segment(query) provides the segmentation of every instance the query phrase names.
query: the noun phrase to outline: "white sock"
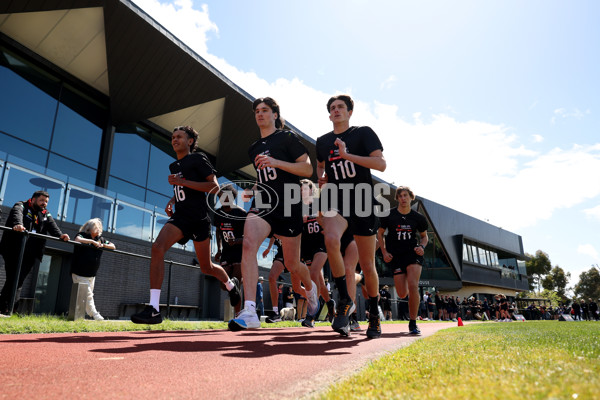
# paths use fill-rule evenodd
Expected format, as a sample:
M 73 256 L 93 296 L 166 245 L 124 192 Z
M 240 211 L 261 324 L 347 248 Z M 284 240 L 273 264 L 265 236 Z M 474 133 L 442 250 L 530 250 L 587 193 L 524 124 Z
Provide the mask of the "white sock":
M 256 303 L 253 301 L 246 300 L 244 303 L 244 308 L 245 308 L 251 311 L 256 312 Z
M 226 287 L 227 291 L 231 291 L 235 286 L 231 279 L 228 280 L 228 281 L 224 283 L 225 287 Z
M 278 313 L 278 307 L 273 307 L 273 311 L 276 316 Z
M 161 289 L 150 289 L 150 305 L 154 307 L 156 311 L 160 311 L 159 310 L 160 297 Z

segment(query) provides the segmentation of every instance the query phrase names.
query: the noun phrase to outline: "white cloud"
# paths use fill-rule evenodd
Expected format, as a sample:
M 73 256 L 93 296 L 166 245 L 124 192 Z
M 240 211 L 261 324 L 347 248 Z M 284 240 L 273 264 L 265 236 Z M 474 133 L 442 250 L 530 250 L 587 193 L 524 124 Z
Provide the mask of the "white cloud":
M 398 79 L 397 78 L 395 75 L 392 75 L 390 76 L 380 84 L 380 89 L 383 90 L 388 90 L 392 88 L 394 86 Z
M 596 261 L 600 260 L 598 252 L 593 245 L 589 244 L 582 244 L 584 245 L 579 245 L 577 249 L 577 252 L 581 254 L 590 256 L 592 258 Z
M 134 3 L 140 7 L 174 35 L 197 53 L 204 57 L 207 53 L 207 49 L 208 33 L 213 32 L 218 34 L 218 26 L 209 20 L 208 6 L 205 4 L 201 6 L 201 10 L 194 9 L 192 0 L 175 0 L 171 2 L 162 2 L 159 0 L 134 0 Z
M 400 117 L 397 106 L 375 102 L 367 103 L 355 98 L 355 108 L 352 120 L 353 125 L 371 125 L 381 138 L 388 165 L 386 172 L 377 175 L 390 182 L 411 186 L 417 194 L 509 230 L 514 231 L 551 217 L 554 213 L 600 195 L 600 144 L 589 146 L 574 145 L 568 149 L 557 148 L 541 153 L 528 149 L 510 127 L 475 120 L 462 121 L 446 114 L 426 115 L 415 113 L 409 121 Z M 206 52 L 208 32 L 218 32 L 217 28 L 210 20 L 205 5 L 201 11 L 192 9 L 191 0 L 177 0 L 173 6 L 159 4 L 158 0 L 138 0 L 145 10 L 204 57 L 222 73 L 253 96 L 272 96 L 281 104 L 282 116 L 308 135 L 315 138 L 332 129 L 326 109 L 326 102 L 333 93 L 325 93 L 308 86 L 300 78 L 266 81 L 254 72 L 241 71 L 224 60 Z M 553 118 L 583 117 L 584 113 L 576 109 L 570 112 L 563 108 L 555 110 Z M 543 135 L 534 135 L 534 141 L 542 141 Z M 340 91 L 352 95 L 352 87 Z M 556 196 L 557 192 L 569 195 Z M 182 23 L 181 18 L 186 18 L 187 23 Z
M 597 206 L 589 209 L 586 209 L 582 211 L 586 214 L 586 216 L 600 220 L 600 205 Z
M 551 124 L 555 124 L 558 117 L 565 119 L 565 118 L 569 118 L 582 119 L 586 114 L 590 114 L 590 110 L 589 109 L 584 112 L 583 112 L 577 108 L 576 108 L 571 111 L 569 111 L 564 108 L 559 108 L 554 110 L 554 115 L 551 119 Z
M 538 134 L 534 134 L 533 137 L 533 142 L 536 143 L 540 143 L 544 141 L 544 137 L 543 136 Z

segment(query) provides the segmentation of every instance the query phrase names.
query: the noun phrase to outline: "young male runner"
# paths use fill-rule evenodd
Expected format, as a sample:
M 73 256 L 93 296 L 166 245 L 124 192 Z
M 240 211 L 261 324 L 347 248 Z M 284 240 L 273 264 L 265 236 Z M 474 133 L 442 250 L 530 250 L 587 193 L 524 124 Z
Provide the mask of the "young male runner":
M 365 126 L 358 127 L 350 126 L 350 118 L 353 112 L 354 103 L 350 96 L 338 95 L 330 98 L 327 104 L 330 119 L 333 124 L 333 131 L 318 138 L 316 143 L 317 161 L 317 174 L 321 188 L 321 210 L 325 209 L 320 218 L 320 222 L 324 229 L 325 241 L 330 265 L 340 296 L 336 315 L 331 327 L 342 335 L 349 335 L 349 317 L 355 306 L 348 293 L 348 287 L 354 286 L 354 270 L 345 271 L 340 247 L 343 233 L 348 230 L 353 234 L 358 248 L 359 262 L 363 271 L 369 296 L 370 315 L 367 337 L 376 338 L 381 336 L 381 331 L 378 308 L 379 281 L 375 267 L 376 233 L 377 220 L 373 210 L 375 202 L 372 183 L 371 170 L 385 171 L 386 166 L 382 144 L 373 130 Z M 328 191 L 324 200 L 330 204 L 323 204 L 324 190 Z
M 377 234 L 384 260 L 394 272 L 394 282 L 399 299 L 409 296 L 409 333 L 417 335 L 421 333 L 415 322 L 418 315 L 420 302 L 419 283 L 423 262 L 423 256 L 428 240 L 427 231 L 428 225 L 424 216 L 411 209 L 411 203 L 415 198 L 414 193 L 407 187 L 401 186 L 396 189 L 395 197 L 398 202 L 397 208 L 391 209 L 389 215 L 380 219 L 381 225 Z M 383 235 L 387 229 L 387 235 Z
M 258 266 L 256 256 L 262 242 L 272 234 L 281 240 L 286 268 L 300 279 L 306 290 L 309 314 L 314 314 L 318 309 L 317 285 L 311 281 L 309 270 L 300 260 L 300 247 L 302 228 L 301 204 L 285 197 L 292 194 L 286 191 L 294 186 L 299 191 L 300 177 L 310 177 L 313 171 L 308 156 L 308 151 L 293 132 L 285 130 L 279 106 L 273 98 L 266 97 L 257 99 L 253 103 L 253 109 L 261 138 L 251 145 L 248 152 L 256 171 L 258 180 L 256 186 L 255 197 L 245 224 L 242 263 L 242 269 L 245 298 L 244 309 L 233 319 L 229 322 L 229 329 L 234 331 L 260 327 L 260 321 L 257 316 L 255 300 L 258 275 Z
M 175 243 L 185 244 L 189 239 L 193 240 L 198 261 L 202 272 L 215 277 L 224 284 L 229 293 L 230 301 L 233 307 L 241 301 L 239 293 L 237 278 L 230 279 L 224 269 L 211 261 L 210 244 L 211 223 L 207 211 L 206 193 L 217 190 L 218 185 L 215 175 L 215 171 L 205 154 L 200 152 L 193 152 L 199 135 L 191 126 L 181 126 L 174 128 L 171 143 L 177 157 L 176 161 L 169 165 L 171 174 L 168 178 L 169 183 L 173 186 L 174 196 L 168 203 L 165 210 L 170 218 L 162 228 L 152 247 L 150 269 L 150 303 L 142 312 L 132 315 L 131 319 L 134 323 L 145 324 L 158 324 L 162 322 L 162 317 L 159 311 L 160 296 L 164 275 L 164 255 Z

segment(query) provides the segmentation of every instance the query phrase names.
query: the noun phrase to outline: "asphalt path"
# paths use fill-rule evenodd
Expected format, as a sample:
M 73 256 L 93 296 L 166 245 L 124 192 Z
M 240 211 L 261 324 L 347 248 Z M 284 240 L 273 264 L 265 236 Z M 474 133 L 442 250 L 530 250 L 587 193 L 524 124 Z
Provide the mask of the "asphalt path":
M 454 327 L 456 323 L 440 323 L 419 324 L 423 335 L 416 337 L 407 334 L 407 324 L 382 324 L 383 334 L 380 339 L 368 340 L 365 335 L 366 325 L 361 325 L 363 331 L 344 338 L 327 326 L 312 328 L 264 328 L 239 332 L 220 330 L 182 331 L 147 331 L 106 333 L 0 335 L 0 399 L 219 399 L 224 398 L 247 399 L 281 399 L 283 395 L 295 398 L 311 397 L 334 383 L 358 371 L 372 360 L 445 328 Z

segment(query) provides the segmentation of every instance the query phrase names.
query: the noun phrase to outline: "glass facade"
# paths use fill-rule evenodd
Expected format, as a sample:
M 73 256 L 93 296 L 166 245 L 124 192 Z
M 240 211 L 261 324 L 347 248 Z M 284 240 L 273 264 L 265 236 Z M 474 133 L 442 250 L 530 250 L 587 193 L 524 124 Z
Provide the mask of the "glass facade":
M 172 187 L 167 183 L 168 166 L 175 158 L 169 141 L 165 134 L 140 125 L 116 126 L 114 132 L 107 187 L 101 188 L 95 185 L 99 176 L 101 144 L 109 124 L 108 99 L 75 88 L 53 71 L 31 59 L 25 54 L 0 42 L 0 160 L 5 172 L 2 176 L 1 203 L 9 207 L 18 201 L 26 200 L 35 190 L 44 189 L 50 193 L 49 210 L 56 219 L 81 225 L 90 218 L 100 217 L 108 231 L 144 240 L 153 240 L 166 220 L 161 213 L 172 194 Z M 191 243 L 186 246 L 175 246 L 193 250 Z
M 58 175 L 85 182 L 88 186 L 97 183 L 101 142 L 109 121 L 108 100 L 100 96 L 94 97 L 75 88 L 56 74 L 40 66 L 16 50 L 0 44 L 0 150 L 5 154 L 4 159 L 22 165 L 22 160 L 36 165 L 35 171 Z M 113 144 L 107 189 L 136 200 L 147 206 L 158 206 L 163 208 L 172 195 L 172 187 L 167 183 L 168 165 L 175 159 L 169 141 L 162 133 L 137 125 L 116 127 Z

